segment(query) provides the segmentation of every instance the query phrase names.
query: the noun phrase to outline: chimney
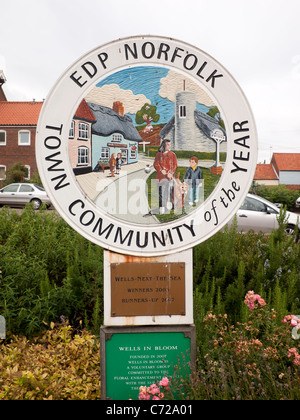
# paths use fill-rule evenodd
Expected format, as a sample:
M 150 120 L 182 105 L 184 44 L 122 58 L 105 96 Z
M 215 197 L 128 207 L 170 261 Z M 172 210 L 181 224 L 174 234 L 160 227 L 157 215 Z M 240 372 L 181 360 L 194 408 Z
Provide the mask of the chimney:
M 3 70 L 0 70 L 0 86 L 2 86 L 6 81 L 6 80 Z
M 113 110 L 120 116 L 124 116 L 124 108 L 123 103 L 119 101 L 115 101 L 113 104 Z
M 0 70 L 0 101 L 7 101 L 7 99 L 2 86 L 6 81 L 5 74 L 4 76 L 3 70 Z

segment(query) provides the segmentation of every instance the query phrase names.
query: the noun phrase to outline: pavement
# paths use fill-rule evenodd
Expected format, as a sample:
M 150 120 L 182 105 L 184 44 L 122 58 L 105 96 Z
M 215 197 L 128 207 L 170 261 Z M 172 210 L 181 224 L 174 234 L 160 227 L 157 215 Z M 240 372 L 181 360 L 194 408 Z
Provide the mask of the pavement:
M 154 215 L 144 217 L 144 215 L 149 213 L 148 197 L 146 195 L 145 190 L 146 180 L 154 170 L 153 165 L 153 159 L 146 158 L 140 158 L 137 163 L 122 166 L 119 175 L 112 177 L 109 170 L 105 170 L 105 172 L 93 172 L 86 174 L 76 176 L 77 181 L 85 193 L 98 207 L 120 219 L 131 222 L 145 224 L 155 224 L 159 223 Z M 145 170 L 147 167 L 147 173 Z

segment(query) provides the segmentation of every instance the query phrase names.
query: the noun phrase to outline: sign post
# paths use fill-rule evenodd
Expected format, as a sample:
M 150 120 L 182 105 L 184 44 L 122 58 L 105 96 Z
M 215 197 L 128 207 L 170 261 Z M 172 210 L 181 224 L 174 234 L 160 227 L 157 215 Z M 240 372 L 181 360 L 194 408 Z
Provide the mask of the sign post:
M 41 179 L 57 211 L 73 228 L 90 241 L 104 248 L 104 325 L 101 330 L 101 362 L 103 398 L 128 398 L 144 380 L 146 385 L 162 374 L 170 374 L 171 353 L 166 353 L 166 370 L 153 368 L 153 375 L 142 374 L 137 363 L 133 369 L 128 356 L 137 356 L 158 362 L 155 347 L 180 346 L 184 340 L 193 364 L 195 339 L 182 340 L 187 325 L 193 338 L 193 303 L 192 248 L 209 238 L 226 225 L 240 207 L 252 182 L 257 160 L 257 135 L 253 116 L 243 92 L 227 70 L 213 58 L 196 47 L 178 40 L 155 36 L 133 36 L 103 45 L 86 54 L 66 70 L 51 91 L 42 108 L 37 129 L 36 154 Z M 124 359 L 124 372 L 115 373 L 110 354 Z M 149 142 L 153 153 L 146 156 L 138 151 L 138 146 Z M 148 361 L 140 367 L 152 371 Z M 164 340 L 168 332 L 171 345 Z M 210 161 L 212 152 L 217 157 Z M 121 347 L 130 349 L 121 353 Z M 211 182 L 210 171 L 215 178 Z M 124 340 L 132 343 L 127 346 Z

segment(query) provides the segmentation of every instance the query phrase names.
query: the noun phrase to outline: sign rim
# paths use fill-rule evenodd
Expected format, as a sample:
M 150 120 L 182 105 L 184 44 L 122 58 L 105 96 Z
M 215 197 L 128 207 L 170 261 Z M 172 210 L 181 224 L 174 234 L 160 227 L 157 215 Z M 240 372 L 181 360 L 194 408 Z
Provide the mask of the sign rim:
M 102 45 L 85 54 L 68 67 L 58 80 L 50 91 L 43 105 L 38 123 L 36 141 L 36 153 L 38 169 L 44 186 L 54 206 L 69 225 L 85 238 L 108 250 L 123 254 L 141 256 L 158 256 L 167 255 L 191 248 L 208 239 L 225 226 L 234 215 L 247 194 L 252 181 L 256 166 L 257 154 L 257 133 L 253 114 L 245 95 L 236 81 L 224 66 L 208 54 L 197 47 L 185 42 L 171 38 L 153 35 L 139 35 L 119 39 Z M 85 228 L 73 217 L 69 207 L 64 203 L 64 195 L 60 191 L 56 192 L 47 172 L 50 163 L 45 161 L 45 124 L 48 120 L 48 126 L 54 125 L 58 119 L 59 110 L 53 111 L 55 100 L 62 97 L 61 85 L 66 85 L 72 72 L 98 52 L 99 54 L 104 51 L 115 52 L 117 47 L 134 40 L 138 43 L 145 42 L 165 42 L 187 48 L 205 58 L 215 65 L 226 77 L 227 89 L 229 85 L 235 89 L 233 101 L 240 101 L 239 105 L 243 104 L 251 136 L 251 158 L 247 164 L 247 176 L 241 173 L 239 179 L 243 186 L 235 184 L 239 190 L 232 191 L 239 195 L 231 207 L 231 211 L 226 213 L 224 217 L 217 216 L 214 206 L 215 197 L 220 198 L 222 187 L 224 189 L 229 170 L 227 166 L 228 152 L 234 153 L 232 145 L 233 141 L 232 134 L 229 138 L 225 170 L 213 192 L 205 201 L 202 206 L 191 214 L 183 217 L 176 221 L 163 223 L 154 227 L 171 232 L 174 228 L 181 241 L 177 243 L 169 243 L 165 246 L 149 247 L 140 249 L 121 243 L 117 244 L 98 238 Z M 117 224 L 124 229 L 124 235 L 132 230 L 137 229 L 145 234 L 152 231 L 154 226 L 149 225 L 135 225 L 118 219 L 108 214 L 102 214 L 96 209 L 95 213 L 110 223 Z M 102 77 L 121 69 L 142 65 L 162 66 L 176 69 L 187 74 L 191 78 L 195 77 L 183 69 L 179 64 L 162 63 L 145 59 L 136 63 L 130 63 L 112 67 Z M 73 108 L 68 111 L 68 121 L 70 121 L 85 93 L 102 78 L 99 77 L 96 81 L 87 81 L 85 89 L 75 94 L 69 89 L 67 99 L 63 98 L 62 103 L 73 102 Z M 215 216 L 216 225 L 200 237 L 195 232 L 193 222 L 200 214 L 211 218 L 211 225 Z M 235 110 L 229 112 L 227 101 L 226 106 L 219 102 L 218 94 L 208 89 L 210 94 L 216 101 L 222 110 L 225 106 L 224 117 L 226 130 L 233 123 L 232 115 Z M 79 205 L 83 202 L 87 212 L 92 211 L 83 191 L 80 191 L 79 186 L 71 183 L 79 195 Z M 178 225 L 184 225 L 189 226 L 188 230 L 192 235 L 180 238 Z M 69 161 L 67 161 L 65 172 L 70 174 Z M 69 176 L 67 181 L 77 183 L 73 176 Z M 209 211 L 207 201 L 210 200 L 210 209 Z M 202 221 L 201 226 L 208 226 Z M 244 155 L 239 151 L 242 160 Z M 67 150 L 67 140 L 64 145 Z M 62 148 L 62 154 L 67 152 Z M 63 104 L 57 107 L 62 109 Z M 74 104 L 74 96 L 76 96 L 76 100 Z M 68 130 L 67 124 L 64 130 Z

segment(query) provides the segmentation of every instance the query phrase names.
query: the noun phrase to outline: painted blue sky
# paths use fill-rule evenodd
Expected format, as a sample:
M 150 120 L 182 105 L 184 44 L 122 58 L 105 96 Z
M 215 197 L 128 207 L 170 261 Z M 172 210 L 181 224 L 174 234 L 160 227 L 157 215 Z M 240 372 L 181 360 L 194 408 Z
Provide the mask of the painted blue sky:
M 159 123 L 167 123 L 174 115 L 175 103 L 166 98 L 161 97 L 159 93 L 161 86 L 161 80 L 167 76 L 170 70 L 167 68 L 155 66 L 141 66 L 139 67 L 134 67 L 121 70 L 107 77 L 95 86 L 100 88 L 106 85 L 117 84 L 122 90 L 131 90 L 134 95 L 142 94 L 151 101 L 151 105 L 155 105 L 157 108 L 156 112 L 160 115 Z M 197 102 L 197 108 L 206 113 L 210 108 Z M 135 125 L 135 114 L 127 113 L 132 119 Z

